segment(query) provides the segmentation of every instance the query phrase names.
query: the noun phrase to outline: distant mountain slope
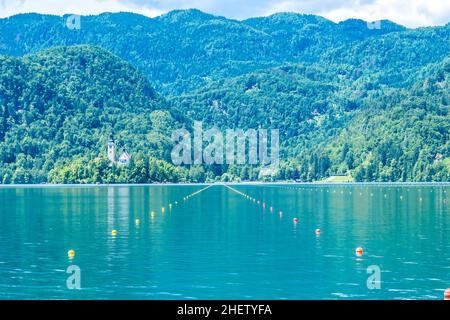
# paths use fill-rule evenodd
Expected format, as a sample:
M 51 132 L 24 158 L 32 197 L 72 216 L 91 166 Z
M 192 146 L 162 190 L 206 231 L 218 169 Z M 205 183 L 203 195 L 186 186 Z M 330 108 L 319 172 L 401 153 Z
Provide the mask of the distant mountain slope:
M 357 19 L 350 19 L 337 24 L 318 16 L 287 13 L 238 21 L 210 15 L 197 10 L 177 10 L 153 19 L 131 13 L 105 14 L 81 18 L 81 30 L 71 30 L 65 26 L 66 17 L 26 14 L 0 20 L 0 53 L 21 58 L 1 57 L 0 94 L 1 119 L 0 126 L 0 175 L 8 181 L 26 181 L 23 170 L 43 182 L 48 174 L 51 181 L 95 182 L 105 177 L 98 174 L 81 174 L 83 165 L 101 153 L 109 130 L 114 127 L 121 142 L 146 161 L 130 167 L 128 173 L 108 173 L 105 181 L 139 181 L 239 179 L 258 179 L 259 167 L 221 166 L 178 168 L 168 165 L 171 129 L 178 126 L 189 127 L 192 120 L 202 120 L 206 126 L 226 128 L 275 128 L 280 130 L 282 162 L 279 171 L 270 179 L 296 179 L 314 181 L 335 174 L 351 174 L 356 181 L 450 181 L 450 136 L 449 95 L 450 25 L 410 30 L 385 20 L 373 25 Z M 59 45 L 75 46 L 39 51 Z M 149 164 L 149 158 L 163 161 Z M 149 83 L 164 97 L 156 95 Z M 20 57 L 31 52 L 40 53 Z
M 450 54 L 448 60 L 430 65 L 419 72 L 416 79 L 408 89 L 387 86 L 372 79 L 353 79 L 352 74 L 335 76 L 341 66 L 324 67 L 319 64 L 292 65 L 256 72 L 235 78 L 225 79 L 195 92 L 170 99 L 170 103 L 185 112 L 191 117 L 222 128 L 276 128 L 280 130 L 283 163 L 278 178 L 312 181 L 334 174 L 350 174 L 358 181 L 450 181 L 450 118 Z
M 177 10 L 153 19 L 130 13 L 103 14 L 96 16 L 81 17 L 81 28 L 72 30 L 66 27 L 65 23 L 68 16 L 62 17 L 32 14 L 23 14 L 0 20 L 0 54 L 17 56 L 38 51 L 52 46 L 86 44 L 99 46 L 112 52 L 136 66 L 149 78 L 159 91 L 168 94 L 177 94 L 199 88 L 207 84 L 209 80 L 239 75 L 262 68 L 277 66 L 281 63 L 316 62 L 329 50 L 343 47 L 352 47 L 353 43 L 390 33 L 407 32 L 414 36 L 415 31 L 408 31 L 404 28 L 387 21 L 383 21 L 380 29 L 370 29 L 365 22 L 358 20 L 350 20 L 337 24 L 318 16 L 295 14 L 276 14 L 269 17 L 249 19 L 242 22 L 214 16 L 195 10 Z M 436 45 L 430 38 L 426 43 L 431 53 Z
M 145 77 L 127 63 L 115 56 L 101 49 L 87 46 L 57 48 L 21 58 L 0 57 L 0 176 L 4 182 L 34 182 L 47 181 L 47 175 L 55 165 L 69 162 L 75 158 L 85 157 L 84 167 L 92 159 L 106 154 L 106 142 L 112 130 L 116 132 L 120 147 L 125 147 L 134 154 L 139 151 L 159 159 L 170 159 L 170 137 L 160 134 L 162 129 L 165 133 L 177 125 L 178 115 L 169 109 L 163 99 L 157 96 Z

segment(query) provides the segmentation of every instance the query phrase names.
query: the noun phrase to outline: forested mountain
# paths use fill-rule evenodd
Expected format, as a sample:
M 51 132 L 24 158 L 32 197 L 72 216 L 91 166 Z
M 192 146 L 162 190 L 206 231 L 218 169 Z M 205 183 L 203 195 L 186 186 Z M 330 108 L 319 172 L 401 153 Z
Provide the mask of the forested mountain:
M 0 132 L 0 174 L 3 183 L 32 183 L 49 181 L 56 182 L 77 182 L 122 181 L 146 179 L 145 173 L 140 177 L 151 159 L 170 160 L 171 140 L 166 133 L 181 125 L 183 118 L 169 108 L 162 98 L 157 95 L 147 80 L 132 66 L 106 51 L 95 47 L 80 46 L 57 48 L 21 58 L 0 57 L 0 103 L 2 110 Z M 106 158 L 106 143 L 111 132 L 115 132 L 121 146 L 134 151 L 140 150 L 145 156 L 135 156 L 140 161 L 141 173 L 120 172 L 125 170 L 112 171 Z
M 337 24 L 318 16 L 295 14 L 276 14 L 269 17 L 237 21 L 211 15 L 195 10 L 177 10 L 153 19 L 131 13 L 105 14 L 81 17 L 80 29 L 69 29 L 66 25 L 67 16 L 62 17 L 32 14 L 23 14 L 0 20 L 0 54 L 17 56 L 42 50 L 53 46 L 64 45 L 89 44 L 102 47 L 130 62 L 147 75 L 158 91 L 167 94 L 176 94 L 201 87 L 211 80 L 238 75 L 261 68 L 276 66 L 283 62 L 320 61 L 323 54 L 329 49 L 342 47 L 361 40 L 375 37 L 406 29 L 387 21 L 381 21 L 381 29 L 369 29 L 364 21 L 350 20 Z M 431 52 L 440 45 L 431 37 L 423 40 Z
M 385 19 L 374 26 L 356 18 L 336 24 L 319 16 L 285 13 L 239 21 L 210 15 L 197 10 L 177 10 L 153 19 L 134 14 L 124 13 L 81 17 L 80 30 L 66 27 L 66 17 L 31 14 L 18 15 L 0 21 L 0 60 L 0 104 L 2 112 L 0 131 L 0 172 L 3 182 L 104 182 L 199 181 L 219 179 L 259 179 L 259 167 L 222 166 L 182 168 L 170 166 L 171 130 L 176 127 L 190 127 L 192 120 L 202 120 L 206 126 L 225 128 L 275 128 L 280 130 L 281 160 L 280 170 L 269 179 L 299 179 L 303 181 L 315 181 L 334 174 L 348 174 L 358 181 L 450 181 L 449 106 L 450 25 L 409 30 Z M 103 156 L 108 135 L 113 129 L 119 141 L 136 155 L 128 168 L 110 168 Z

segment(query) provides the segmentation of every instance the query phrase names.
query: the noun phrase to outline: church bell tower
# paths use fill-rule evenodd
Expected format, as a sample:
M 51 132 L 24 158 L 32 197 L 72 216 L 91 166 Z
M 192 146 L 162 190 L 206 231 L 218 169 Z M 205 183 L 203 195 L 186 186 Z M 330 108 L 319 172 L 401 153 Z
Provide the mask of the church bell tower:
M 108 158 L 112 163 L 116 163 L 116 145 L 114 139 L 113 133 L 111 133 L 110 136 L 108 143 Z

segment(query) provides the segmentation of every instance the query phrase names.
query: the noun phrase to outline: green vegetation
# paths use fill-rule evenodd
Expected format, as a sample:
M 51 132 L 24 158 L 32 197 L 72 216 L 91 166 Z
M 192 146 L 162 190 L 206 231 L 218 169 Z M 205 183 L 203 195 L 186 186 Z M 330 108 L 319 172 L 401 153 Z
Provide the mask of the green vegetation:
M 319 181 L 334 176 L 348 176 L 357 181 L 450 181 L 450 119 L 449 115 L 450 25 L 410 30 L 383 20 L 380 29 L 369 29 L 364 21 L 350 20 L 337 24 L 317 16 L 293 14 L 278 14 L 268 17 L 236 21 L 203 13 L 197 10 L 180 10 L 153 19 L 126 13 L 81 17 L 81 30 L 70 30 L 64 26 L 64 18 L 32 14 L 0 20 L 0 94 L 0 183 L 32 183 L 47 182 L 62 183 L 195 181 L 282 180 Z M 259 166 L 230 166 L 180 167 L 171 165 L 171 130 L 182 127 L 191 128 L 192 120 L 201 120 L 207 127 L 232 128 L 275 128 L 280 130 L 281 162 L 277 172 L 268 177 L 262 175 Z M 129 166 L 121 167 L 110 164 L 106 158 L 106 142 L 111 131 L 115 132 L 120 148 L 126 147 L 133 156 Z
M 128 64 L 107 52 L 97 48 L 83 46 L 58 48 L 22 58 L 0 58 L 1 117 L 0 136 L 0 175 L 2 183 L 77 182 L 127 181 L 140 182 L 143 178 L 137 177 L 144 161 L 148 168 L 148 162 L 155 162 L 160 170 L 178 171 L 164 160 L 170 160 L 171 139 L 165 134 L 178 126 L 181 116 L 171 110 L 150 86 L 147 80 Z M 115 172 L 101 156 L 106 151 L 106 142 L 112 130 L 117 132 L 123 147 L 141 151 L 142 155 L 137 154 L 133 166 L 125 172 Z M 161 174 L 157 171 L 148 173 L 152 178 Z M 161 179 L 175 180 L 173 176 L 163 176 Z

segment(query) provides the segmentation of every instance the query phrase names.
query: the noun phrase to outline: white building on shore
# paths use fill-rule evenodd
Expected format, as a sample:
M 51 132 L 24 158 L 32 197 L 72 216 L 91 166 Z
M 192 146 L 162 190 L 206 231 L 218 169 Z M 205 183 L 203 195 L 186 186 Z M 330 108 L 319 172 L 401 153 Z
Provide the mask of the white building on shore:
M 111 163 L 119 165 L 127 165 L 130 163 L 131 159 L 131 155 L 127 152 L 125 148 L 122 149 L 122 154 L 117 158 L 116 148 L 116 144 L 112 132 L 108 141 L 107 150 L 107 156 Z

